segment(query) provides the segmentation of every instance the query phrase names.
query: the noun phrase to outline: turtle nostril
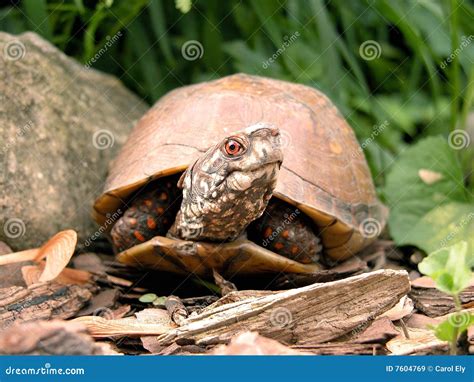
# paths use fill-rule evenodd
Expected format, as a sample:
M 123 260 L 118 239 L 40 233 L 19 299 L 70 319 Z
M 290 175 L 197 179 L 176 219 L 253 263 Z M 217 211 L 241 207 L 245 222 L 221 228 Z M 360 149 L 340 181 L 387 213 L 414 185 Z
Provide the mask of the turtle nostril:
M 269 129 L 272 136 L 278 136 L 280 133 L 278 128 L 271 128 Z

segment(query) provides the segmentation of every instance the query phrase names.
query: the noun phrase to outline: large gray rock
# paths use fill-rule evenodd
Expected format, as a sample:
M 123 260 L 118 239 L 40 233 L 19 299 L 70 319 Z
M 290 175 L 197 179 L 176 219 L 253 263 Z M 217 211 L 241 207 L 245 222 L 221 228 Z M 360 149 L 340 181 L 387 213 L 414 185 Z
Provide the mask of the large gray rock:
M 147 106 L 113 77 L 84 67 L 35 34 L 27 33 L 17 36 L 0 32 L 0 241 L 4 241 L 16 250 L 37 246 L 58 231 L 69 227 L 79 232 L 79 243 L 83 242 L 98 229 L 91 218 L 91 208 L 94 198 L 100 193 L 110 160 L 114 157 L 135 121 L 147 110 Z

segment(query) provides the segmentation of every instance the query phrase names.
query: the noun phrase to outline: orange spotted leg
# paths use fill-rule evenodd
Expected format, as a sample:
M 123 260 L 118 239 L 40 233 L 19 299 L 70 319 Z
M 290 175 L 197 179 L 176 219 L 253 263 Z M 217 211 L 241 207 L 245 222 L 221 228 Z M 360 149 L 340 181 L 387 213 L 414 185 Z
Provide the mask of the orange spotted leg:
M 257 244 L 278 254 L 303 263 L 311 263 L 318 262 L 320 257 L 322 247 L 318 238 L 314 224 L 305 214 L 295 207 L 285 202 L 272 198 L 262 216 L 251 224 L 247 230 L 249 239 L 253 241 Z
M 181 204 L 181 192 L 176 185 L 179 177 L 173 176 L 171 177 L 163 178 L 151 184 L 137 193 L 128 204 L 128 208 L 123 215 L 116 223 L 111 231 L 112 241 L 116 249 L 120 252 L 138 244 L 147 241 L 156 236 L 165 236 L 169 229 L 173 223 L 177 213 Z

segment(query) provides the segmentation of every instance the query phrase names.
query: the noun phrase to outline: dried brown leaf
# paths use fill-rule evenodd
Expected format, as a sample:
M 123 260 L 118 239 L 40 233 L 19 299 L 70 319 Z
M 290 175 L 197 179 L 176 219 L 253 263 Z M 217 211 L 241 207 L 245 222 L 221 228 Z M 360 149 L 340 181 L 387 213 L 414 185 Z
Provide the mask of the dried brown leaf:
M 84 285 L 91 281 L 92 275 L 86 271 L 69 268 L 64 268 L 61 272 L 55 279 L 57 283 L 65 285 Z M 46 263 L 42 262 L 37 265 L 29 265 L 25 266 L 21 269 L 24 281 L 29 286 L 40 282 L 41 275 L 44 271 Z
M 38 282 L 41 275 L 43 271 L 43 268 L 36 265 L 26 265 L 21 268 L 22 276 L 25 283 L 28 286 L 35 284 Z
M 39 280 L 41 282 L 49 281 L 54 279 L 62 272 L 69 262 L 74 253 L 77 241 L 77 233 L 72 230 L 66 230 L 60 232 L 54 236 L 45 244 L 41 248 L 36 259 L 37 261 L 42 258 L 46 257 L 46 266 Z
M 397 304 L 392 308 L 381 315 L 381 317 L 386 317 L 392 321 L 399 320 L 411 314 L 414 309 L 414 305 L 412 300 L 407 296 L 403 296 Z
M 19 252 L 11 253 L 5 255 L 1 255 L 0 258 L 0 265 L 4 265 L 16 263 L 36 260 L 37 257 L 40 250 L 39 248 L 34 248 L 36 249 L 31 249 Z

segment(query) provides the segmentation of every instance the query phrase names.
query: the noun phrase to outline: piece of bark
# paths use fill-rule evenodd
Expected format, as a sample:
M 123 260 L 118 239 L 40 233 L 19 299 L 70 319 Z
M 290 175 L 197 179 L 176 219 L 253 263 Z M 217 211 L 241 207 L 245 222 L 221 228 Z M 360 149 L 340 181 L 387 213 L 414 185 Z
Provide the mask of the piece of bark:
M 183 355 L 202 354 L 206 353 L 207 349 L 196 345 L 179 345 L 175 343 L 172 344 L 166 347 L 161 347 L 163 348 L 159 351 L 152 354 L 161 355 Z
M 167 311 L 167 310 L 155 308 L 148 308 L 135 313 L 137 320 L 142 323 L 149 324 L 147 323 L 154 324 L 159 323 L 163 324 L 167 326 L 174 326 L 174 325 Z
M 236 335 L 231 339 L 229 344 L 216 346 L 211 352 L 210 354 L 217 355 L 309 355 L 312 353 L 296 350 L 284 345 L 277 341 L 269 338 L 264 337 L 255 332 L 246 331 Z
M 433 326 L 441 322 L 442 321 L 438 318 L 432 318 L 425 315 L 424 314 L 414 313 L 407 319 L 405 323 L 407 327 L 413 328 L 424 329 L 428 329 L 429 326 Z
M 57 320 L 51 321 L 37 321 L 16 323 L 0 333 L 0 354 L 45 355 L 83 355 L 116 354 L 110 348 L 108 351 L 106 346 L 96 344 L 86 331 L 86 327 L 79 324 L 73 324 Z
M 122 305 L 117 308 L 112 310 L 113 319 L 119 319 L 124 317 L 128 315 L 131 311 L 131 306 L 129 305 Z
M 409 290 L 410 286 L 407 273 L 403 271 L 382 270 L 351 277 L 343 280 L 309 286 L 247 299 L 203 310 L 200 314 L 188 318 L 185 324 L 158 337 L 160 345 L 168 345 L 177 340 L 188 339 L 195 341 L 197 345 L 224 343 L 237 333 L 243 330 L 257 331 L 262 335 L 287 344 L 313 344 L 326 342 L 338 338 L 392 308 Z
M 410 338 L 406 338 L 404 335 L 400 335 L 387 342 L 386 347 L 393 355 L 417 355 L 440 354 L 445 354 L 448 350 L 449 347 L 447 342 L 439 340 L 435 335 L 433 330 L 425 329 L 408 328 L 408 333 Z
M 21 287 L 13 287 L 0 289 L 0 328 L 5 328 L 17 321 L 27 321 L 39 319 L 48 319 L 57 318 L 66 319 L 74 316 L 92 297 L 93 286 L 63 285 L 53 282 L 48 283 L 36 284 L 27 288 Z
M 219 298 L 220 297 L 216 296 L 212 295 L 213 296 L 203 296 L 187 298 L 182 298 L 181 300 L 182 302 L 185 306 L 189 314 L 190 315 L 194 314 L 198 314 L 200 312 L 205 308 L 216 302 Z
M 157 309 L 149 308 L 136 313 L 137 321 L 143 324 L 152 324 L 161 323 L 171 328 L 174 324 L 172 322 L 167 310 L 161 309 Z M 165 354 L 161 352 L 165 349 L 165 347 L 157 343 L 156 336 L 142 336 L 140 338 L 142 342 L 144 348 L 152 354 Z M 177 354 L 175 353 L 169 353 L 172 354 Z
M 453 298 L 449 295 L 437 289 L 435 283 L 431 278 L 425 276 L 411 282 L 412 288 L 409 296 L 413 301 L 416 308 L 425 314 L 430 317 L 438 317 L 455 311 L 455 306 Z M 462 291 L 459 297 L 464 308 L 468 308 L 474 305 L 474 279 L 469 286 L 469 287 Z
M 83 253 L 85 254 L 80 254 L 73 257 L 72 262 L 74 268 L 98 274 L 105 274 L 107 269 L 102 260 L 96 253 Z
M 294 346 L 290 347 L 296 350 L 305 351 L 318 355 L 382 355 L 386 354 L 386 350 L 379 344 L 369 344 L 347 343 L 324 343 L 326 344 L 321 344 Z
M 165 301 L 165 306 L 172 321 L 178 325 L 182 325 L 185 321 L 188 316 L 188 313 L 184 305 L 181 301 L 178 296 L 169 296 Z
M 215 302 L 210 305 L 206 308 L 207 310 L 214 309 L 220 306 L 236 302 L 245 300 L 251 298 L 259 297 L 271 295 L 278 293 L 279 292 L 264 290 L 243 290 L 241 291 L 232 292 L 222 297 Z
M 83 308 L 76 316 L 85 316 L 89 315 L 100 316 L 108 319 L 111 318 L 116 318 L 113 313 L 112 309 L 115 305 L 121 293 L 116 289 L 106 289 L 93 296 L 88 305 Z
M 272 286 L 279 289 L 285 289 L 306 286 L 315 283 L 328 282 L 338 280 L 357 274 L 368 271 L 367 263 L 359 258 L 357 257 L 353 257 L 335 266 L 328 270 L 322 270 L 309 275 L 303 274 L 285 274 L 279 277 Z
M 70 322 L 78 322 L 86 326 L 87 326 L 89 334 L 95 338 L 106 338 L 133 337 L 137 337 L 157 335 L 165 333 L 175 328 L 176 325 L 168 325 L 160 322 L 152 323 L 141 323 L 136 318 L 132 317 L 117 319 L 108 319 L 98 316 L 84 316 L 75 318 Z
M 384 344 L 389 340 L 399 335 L 400 333 L 392 323 L 390 319 L 382 316 L 371 323 L 366 329 L 361 332 L 354 338 L 349 341 L 352 343 L 367 344 L 371 343 L 380 344 Z

